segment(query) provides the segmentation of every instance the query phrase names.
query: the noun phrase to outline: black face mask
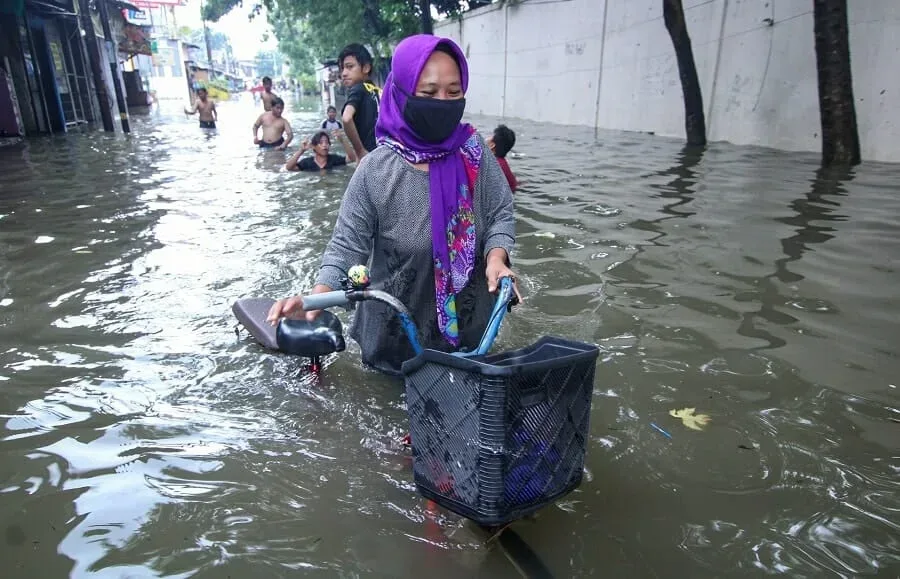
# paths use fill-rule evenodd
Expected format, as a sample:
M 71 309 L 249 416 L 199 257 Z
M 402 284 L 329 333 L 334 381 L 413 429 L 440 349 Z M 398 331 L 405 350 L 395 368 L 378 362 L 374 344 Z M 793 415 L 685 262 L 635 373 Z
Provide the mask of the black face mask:
M 438 143 L 450 137 L 460 122 L 464 112 L 466 102 L 464 98 L 460 99 L 445 100 L 425 97 L 408 96 L 403 112 L 404 119 L 409 126 L 420 138 L 430 143 Z

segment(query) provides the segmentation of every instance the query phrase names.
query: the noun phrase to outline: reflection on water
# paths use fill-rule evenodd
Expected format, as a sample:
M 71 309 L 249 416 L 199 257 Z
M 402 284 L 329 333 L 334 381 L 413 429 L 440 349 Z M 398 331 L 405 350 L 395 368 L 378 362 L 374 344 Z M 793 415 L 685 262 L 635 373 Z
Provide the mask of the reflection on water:
M 511 160 L 523 186 L 516 196 L 519 244 L 515 260 L 528 298 L 505 322 L 499 348 L 524 346 L 543 334 L 559 334 L 601 345 L 585 483 L 576 492 L 532 519 L 516 523 L 508 539 L 486 543 L 484 534 L 419 498 L 412 485 L 409 456 L 395 444 L 406 424 L 400 386 L 360 367 L 356 348 L 330 359 L 319 384 L 298 375 L 299 361 L 266 353 L 234 334 L 230 306 L 237 297 L 290 294 L 310 287 L 350 173 L 288 174 L 280 170 L 285 154 L 254 149 L 248 133 L 257 111 L 245 100 L 222 104 L 218 131 L 203 133 L 172 104 L 135 120 L 131 138 L 94 133 L 31 140 L 23 147 L 0 150 L 0 491 L 0 554 L 11 576 L 289 577 L 308 570 L 323 575 L 435 576 L 607 575 L 616 577 L 753 575 L 896 575 L 900 570 L 900 413 L 897 409 L 900 228 L 900 167 L 868 164 L 844 174 L 819 171 L 815 157 L 715 144 L 702 153 L 660 138 L 515 122 L 520 156 Z M 322 115 L 315 103 L 294 102 L 286 114 L 301 135 L 311 132 Z M 667 412 L 687 406 L 713 417 L 705 432 L 688 431 Z M 651 421 L 671 432 L 671 440 L 652 428 Z M 494 119 L 474 119 L 488 131 Z

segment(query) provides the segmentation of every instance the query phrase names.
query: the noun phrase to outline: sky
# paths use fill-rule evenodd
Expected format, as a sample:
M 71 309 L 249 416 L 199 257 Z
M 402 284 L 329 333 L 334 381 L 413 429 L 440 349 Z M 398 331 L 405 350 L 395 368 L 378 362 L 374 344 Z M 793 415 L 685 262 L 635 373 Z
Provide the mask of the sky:
M 215 23 L 208 23 L 209 29 L 221 32 L 229 36 L 235 57 L 240 60 L 252 60 L 260 49 L 267 50 L 275 50 L 278 46 L 267 20 L 265 8 L 250 22 L 248 18 L 254 0 L 246 0 L 243 6 L 237 6 L 228 14 Z M 175 8 L 175 15 L 179 26 L 189 26 L 193 28 L 201 28 L 200 10 L 201 0 L 187 0 L 186 4 Z M 268 42 L 263 42 L 261 37 L 268 32 L 269 36 Z

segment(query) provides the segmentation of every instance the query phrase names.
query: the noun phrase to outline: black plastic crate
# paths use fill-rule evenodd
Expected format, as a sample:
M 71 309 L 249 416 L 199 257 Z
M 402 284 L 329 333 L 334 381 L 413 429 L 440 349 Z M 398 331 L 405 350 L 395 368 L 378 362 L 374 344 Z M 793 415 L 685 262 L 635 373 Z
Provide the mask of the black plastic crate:
M 540 509 L 576 488 L 581 483 L 588 432 L 596 361 L 599 352 L 596 346 L 555 337 L 544 337 L 531 346 L 509 352 L 470 359 L 428 349 L 403 365 L 413 453 L 414 481 L 421 494 L 448 509 L 485 526 L 501 525 Z

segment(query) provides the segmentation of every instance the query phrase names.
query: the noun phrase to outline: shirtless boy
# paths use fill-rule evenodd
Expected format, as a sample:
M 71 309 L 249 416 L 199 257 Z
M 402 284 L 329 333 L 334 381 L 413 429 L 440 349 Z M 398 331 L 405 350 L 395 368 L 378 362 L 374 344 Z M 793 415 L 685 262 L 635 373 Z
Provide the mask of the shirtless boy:
M 208 99 L 207 89 L 201 87 L 197 91 L 197 97 L 191 109 L 184 108 L 185 113 L 191 115 L 195 114 L 199 112 L 199 124 L 201 128 L 208 129 L 216 129 L 217 113 L 216 107 L 214 101 Z
M 268 112 L 272 110 L 274 100 L 278 98 L 276 94 L 272 92 L 272 79 L 266 75 L 262 80 L 263 90 L 261 94 L 261 99 L 263 104 L 264 110 Z
M 282 99 L 278 97 L 273 97 L 271 110 L 262 114 L 253 125 L 254 144 L 258 144 L 260 148 L 284 150 L 293 138 L 293 135 L 291 127 L 287 120 L 282 117 L 284 103 Z M 259 128 L 262 128 L 262 140 L 258 136 Z

